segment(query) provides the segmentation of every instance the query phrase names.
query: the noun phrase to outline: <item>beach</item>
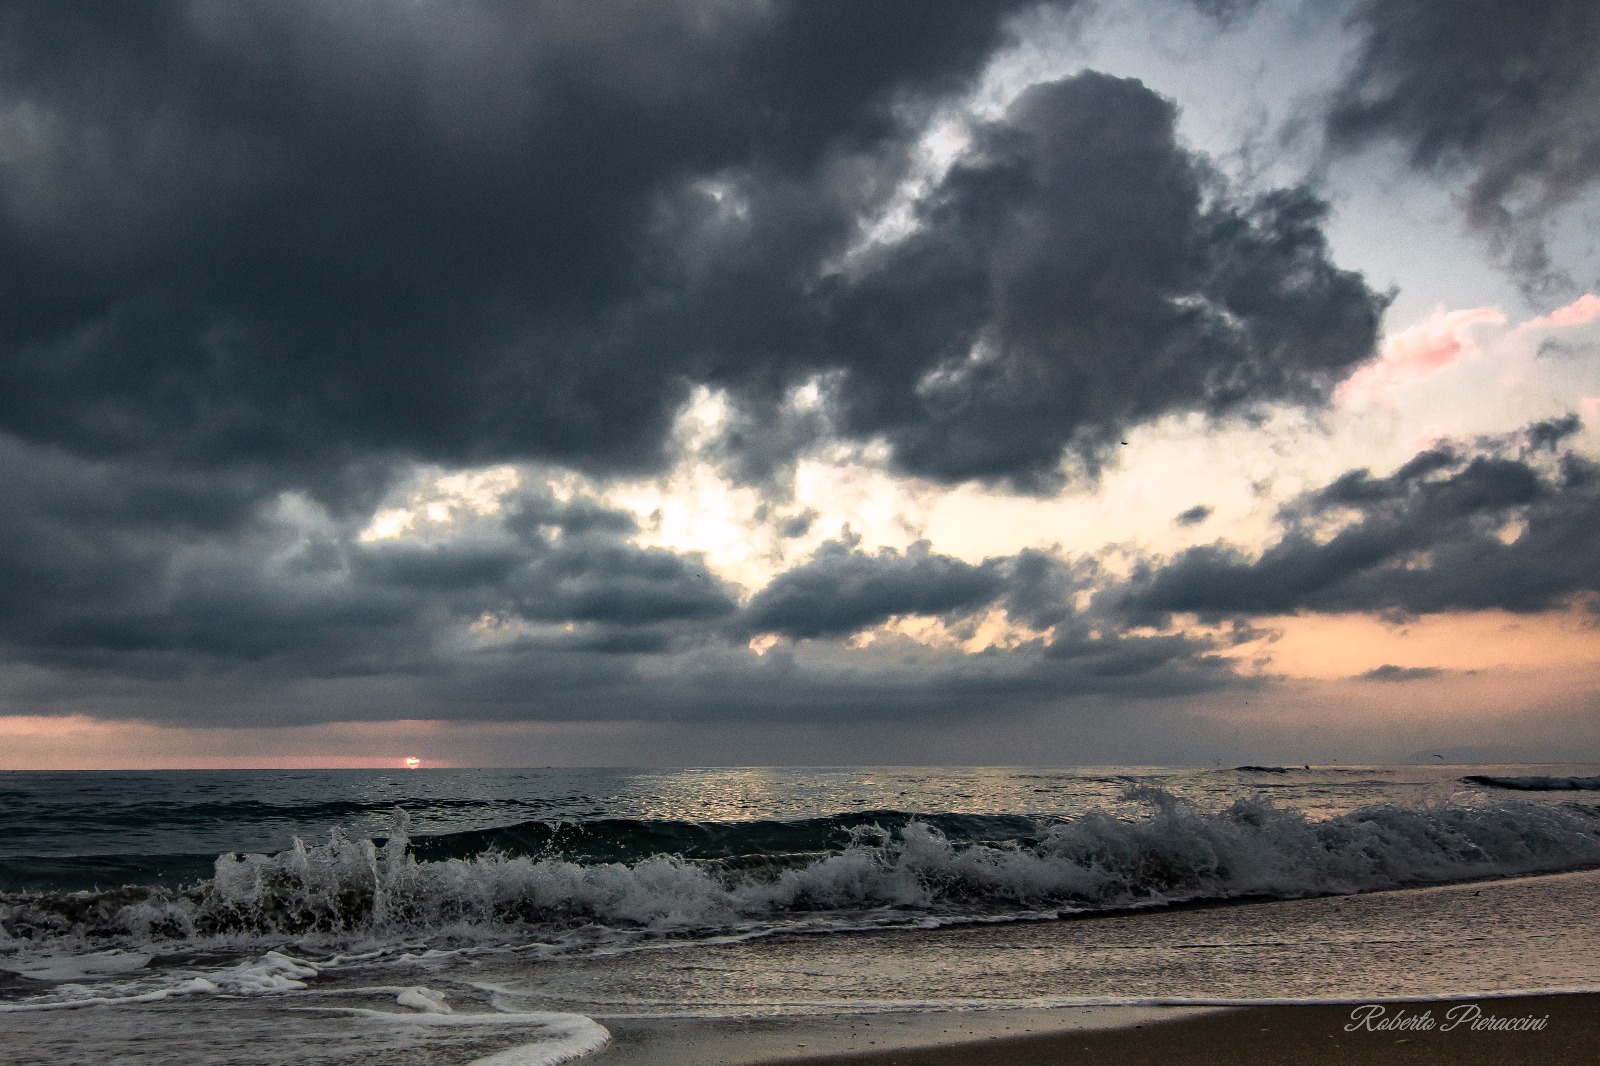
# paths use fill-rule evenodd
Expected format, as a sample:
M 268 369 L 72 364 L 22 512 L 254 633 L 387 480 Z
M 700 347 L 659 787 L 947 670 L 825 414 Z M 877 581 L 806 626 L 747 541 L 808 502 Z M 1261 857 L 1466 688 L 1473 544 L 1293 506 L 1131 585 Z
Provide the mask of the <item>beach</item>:
M 1371 1004 L 1274 1004 L 1250 1007 L 1113 1006 L 971 1011 L 898 1012 L 728 1019 L 681 1017 L 606 1019 L 610 1040 L 602 1049 L 567 1060 L 589 1066 L 1058 1066 L 1064 1064 L 1179 1066 L 1207 1064 L 1345 1066 L 1460 1063 L 1464 1066 L 1576 1066 L 1593 1062 L 1600 1042 L 1600 995 L 1571 994 L 1375 1002 Z M 544 1066 L 552 1062 L 549 1043 L 527 1044 L 495 1031 L 437 1041 L 438 1031 L 403 1025 L 374 1029 L 366 1020 L 321 1018 L 322 1031 L 314 1042 L 294 1017 L 241 1002 L 201 1011 L 85 1009 L 69 1017 L 11 1016 L 0 1046 L 7 1062 L 22 1064 L 135 1060 L 232 1063 L 238 1066 L 374 1062 L 379 1057 L 427 1066 Z M 1351 1012 L 1377 1006 L 1390 1018 L 1431 1018 L 1432 1028 L 1373 1031 L 1355 1025 Z M 1484 1019 L 1542 1019 L 1543 1027 L 1532 1031 L 1495 1031 L 1449 1022 L 1466 1010 Z

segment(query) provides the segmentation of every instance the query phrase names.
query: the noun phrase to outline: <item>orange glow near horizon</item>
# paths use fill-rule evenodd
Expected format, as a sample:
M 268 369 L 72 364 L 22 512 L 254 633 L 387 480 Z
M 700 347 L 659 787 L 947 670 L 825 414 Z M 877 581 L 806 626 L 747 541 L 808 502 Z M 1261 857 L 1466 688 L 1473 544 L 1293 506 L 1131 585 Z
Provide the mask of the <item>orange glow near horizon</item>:
M 1398 736 L 1411 730 L 1433 745 L 1453 743 L 1449 736 L 1470 737 L 1474 721 L 1491 722 L 1508 737 L 1570 728 L 1570 723 L 1592 720 L 1600 687 L 1600 630 L 1589 610 L 1576 606 L 1568 611 L 1522 616 L 1499 611 L 1427 616 L 1398 625 L 1371 615 L 1291 616 L 1259 620 L 1277 636 L 1244 644 L 1228 653 L 1243 674 L 1260 673 L 1277 679 L 1242 696 L 1236 689 L 1183 701 L 1183 709 L 1204 717 L 1308 730 L 1308 736 L 1361 728 L 1382 728 Z M 637 739 L 668 724 L 643 721 L 573 722 L 480 722 L 419 719 L 335 723 L 281 728 L 191 727 L 76 716 L 0 715 L 0 770 L 353 769 L 447 768 L 498 765 L 525 755 L 524 765 L 607 765 L 637 754 Z M 1382 666 L 1442 670 L 1397 684 L 1360 679 L 1362 674 Z M 395 750 L 430 751 L 429 757 L 393 755 Z
M 1424 616 L 1398 624 L 1365 614 L 1283 616 L 1257 620 L 1258 626 L 1276 632 L 1276 639 L 1251 642 L 1231 652 L 1230 657 L 1245 660 L 1266 658 L 1265 671 L 1299 679 L 1334 680 L 1353 677 L 1386 664 L 1407 668 L 1432 668 L 1459 673 L 1575 667 L 1600 664 L 1600 632 L 1589 612 L 1579 608 L 1568 611 L 1528 615 L 1491 611 Z
M 437 736 L 455 726 L 438 720 L 338 723 L 279 729 L 182 728 L 135 721 L 106 720 L 81 714 L 64 716 L 0 715 L 0 770 L 305 769 L 396 769 L 397 761 L 393 755 L 354 754 L 403 745 L 431 746 Z M 429 767 L 453 768 L 458 763 L 447 757 L 428 757 Z
M 422 766 L 422 761 L 419 757 L 413 756 L 408 756 L 402 760 L 402 764 L 405 768 L 413 770 L 418 769 Z

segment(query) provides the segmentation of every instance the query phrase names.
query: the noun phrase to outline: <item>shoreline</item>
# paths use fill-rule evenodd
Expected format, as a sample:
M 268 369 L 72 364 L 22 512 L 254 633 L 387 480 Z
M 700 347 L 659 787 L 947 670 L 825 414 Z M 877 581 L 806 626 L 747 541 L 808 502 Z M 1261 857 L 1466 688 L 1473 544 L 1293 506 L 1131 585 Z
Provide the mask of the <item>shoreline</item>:
M 24 1066 L 119 1060 L 153 1066 L 238 1066 L 259 1063 L 262 1043 L 297 1048 L 293 1061 L 315 1066 L 374 1061 L 380 1055 L 439 1066 L 548 1064 L 558 1034 L 539 1021 L 513 1022 L 500 1014 L 571 1012 L 605 1025 L 612 1042 L 572 1061 L 600 1066 L 1039 1066 L 1064 1063 L 1230 1064 L 1513 1063 L 1546 1066 L 1593 1062 L 1600 1038 L 1600 870 L 1334 897 L 1068 920 L 863 931 L 841 936 L 792 935 L 565 959 L 554 966 L 515 954 L 328 969 L 302 988 L 82 1007 L 68 1021 L 53 1011 L 9 1013 L 0 1058 Z M 1457 1004 L 1475 1003 L 1499 1016 L 1550 1015 L 1548 1028 L 1535 1032 L 1345 1032 L 1352 1009 L 1364 1002 L 1431 1012 L 1436 1020 Z M 453 1020 L 417 1009 L 418 981 L 450 998 Z
M 1201 1066 L 1207 1064 L 1303 1063 L 1330 1066 L 1455 1063 L 1465 1066 L 1576 1066 L 1593 1062 L 1600 1043 L 1600 991 L 1310 1002 L 1286 1001 L 1249 1004 L 1055 1007 L 731 1020 L 600 1018 L 614 1034 L 611 1045 L 578 1061 L 603 1066 L 1038 1066 L 1084 1063 L 1136 1066 Z M 1541 1023 L 1536 1029 L 1493 1029 L 1493 1019 L 1520 1026 Z M 1353 1015 L 1363 1003 L 1379 1007 L 1360 1021 Z

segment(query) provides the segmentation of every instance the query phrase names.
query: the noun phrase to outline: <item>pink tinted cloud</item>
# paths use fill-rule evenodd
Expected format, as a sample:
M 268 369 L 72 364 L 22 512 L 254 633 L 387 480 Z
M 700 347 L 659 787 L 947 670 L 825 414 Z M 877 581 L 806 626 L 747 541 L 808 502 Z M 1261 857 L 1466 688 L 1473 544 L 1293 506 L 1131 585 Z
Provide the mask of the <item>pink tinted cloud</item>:
M 1593 294 L 1585 294 L 1570 304 L 1544 315 L 1527 321 L 1518 326 L 1519 330 L 1558 328 L 1579 326 L 1600 318 L 1600 297 Z
M 1505 325 L 1508 319 L 1500 309 L 1491 306 L 1450 311 L 1439 308 L 1423 321 L 1389 338 L 1384 342 L 1378 359 L 1361 367 L 1340 385 L 1335 396 L 1342 403 L 1372 402 L 1391 403 L 1402 388 L 1456 362 L 1472 342 L 1466 335 L 1470 328 L 1484 324 Z

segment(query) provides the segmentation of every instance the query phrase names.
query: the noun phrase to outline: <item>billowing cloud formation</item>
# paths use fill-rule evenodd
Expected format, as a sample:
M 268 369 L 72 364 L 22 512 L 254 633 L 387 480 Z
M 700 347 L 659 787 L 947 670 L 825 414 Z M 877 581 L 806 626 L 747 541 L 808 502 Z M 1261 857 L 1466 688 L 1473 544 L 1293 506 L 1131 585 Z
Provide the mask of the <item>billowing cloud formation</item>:
M 1600 467 L 1575 453 L 1549 454 L 1580 428 L 1576 416 L 1528 426 L 1521 434 L 1469 447 L 1444 443 L 1419 454 L 1386 478 L 1358 469 L 1301 498 L 1284 511 L 1284 535 L 1255 559 L 1223 545 L 1191 548 L 1166 564 L 1144 567 L 1128 586 L 1106 596 L 1136 614 L 1192 612 L 1205 616 L 1281 614 L 1301 610 L 1431 612 L 1498 608 L 1515 612 L 1559 608 L 1576 596 L 1600 593 Z
M 1090 74 L 1030 90 L 922 204 L 911 236 L 834 269 L 909 167 L 919 114 L 969 83 L 1002 38 L 1007 5 L 643 4 L 595 11 L 560 4 L 166 4 L 110 13 L 21 4 L 8 10 L 0 90 L 8 149 L 0 169 L 0 257 L 8 267 L 8 301 L 0 326 L 0 427 L 25 438 L 96 456 L 143 455 L 191 468 L 267 467 L 297 485 L 365 455 L 457 463 L 540 457 L 600 471 L 658 465 L 673 416 L 694 381 L 726 388 L 754 409 L 815 375 L 835 373 L 838 433 L 887 438 L 901 467 L 942 480 L 1050 478 L 1064 449 L 1092 449 L 1125 424 L 1180 408 L 1220 412 L 1268 398 L 1312 399 L 1372 349 L 1381 299 L 1327 261 L 1316 201 L 1291 190 L 1238 204 L 1206 202 L 1204 165 L 1174 142 L 1173 105 L 1137 83 Z
M 0 483 L 10 504 L 0 519 L 0 633 L 10 661 L 48 679 L 41 690 L 12 704 L 45 709 L 66 694 L 127 697 L 101 712 L 207 723 L 233 721 L 251 701 L 276 700 L 273 722 L 393 717 L 403 705 L 440 717 L 638 718 L 869 715 L 884 717 L 965 712 L 1099 693 L 1146 695 L 1197 691 L 1231 683 L 1212 639 L 1130 634 L 1074 615 L 1070 596 L 1090 576 L 1035 550 L 973 566 L 927 550 L 863 552 L 852 542 L 828 542 L 812 559 L 780 575 L 746 602 L 695 555 L 633 545 L 634 517 L 582 496 L 565 497 L 533 479 L 500 497 L 493 509 L 394 536 L 378 536 L 299 497 L 252 509 L 250 485 L 222 494 L 213 478 L 179 498 L 170 482 L 132 484 L 108 464 L 63 458 L 12 443 L 0 455 Z M 1036 635 L 998 656 L 907 643 L 895 657 L 843 648 L 836 641 L 902 616 L 956 623 L 995 608 Z M 800 642 L 759 655 L 745 646 L 753 633 L 776 633 Z M 314 686 L 363 685 L 318 698 Z
M 1511 267 L 1533 288 L 1558 284 L 1544 240 L 1544 221 L 1600 181 L 1600 70 L 1593 58 L 1600 53 L 1600 8 L 1586 0 L 1539 0 L 1511 5 L 1485 0 L 1440 5 L 1424 0 L 1365 0 L 1356 11 L 1355 22 L 1366 31 L 1366 44 L 1329 116 L 1329 131 L 1335 144 L 1352 146 L 1378 138 L 1396 139 L 1417 167 L 1428 170 L 1462 168 L 1472 176 L 1465 201 L 1468 222 L 1488 235 Z
M 5 15 L 0 107 L 7 149 L 0 167 L 0 247 L 9 293 L 0 327 L 0 423 L 12 432 L 95 453 L 160 452 L 186 464 L 307 464 L 378 450 L 448 461 L 533 453 L 598 466 L 650 463 L 705 338 L 655 333 L 679 299 L 684 249 L 660 241 L 663 200 L 716 175 L 757 171 L 776 188 L 791 187 L 801 213 L 826 214 L 827 161 L 860 145 L 889 154 L 906 133 L 892 106 L 962 87 L 998 42 L 1007 4 L 918 5 L 641 3 L 624 5 L 312 3 L 245 5 L 170 2 L 117 11 L 64 11 L 54 4 L 12 5 Z
M 181 496 L 170 482 L 128 484 L 106 465 L 55 459 L 12 447 L 0 455 L 0 481 L 11 504 L 0 518 L 0 635 L 14 658 L 44 666 L 69 666 L 120 675 L 216 673 L 248 666 L 274 676 L 343 676 L 436 671 L 467 654 L 460 645 L 470 624 L 493 640 L 634 651 L 663 650 L 687 627 L 729 615 L 737 606 L 731 592 L 694 556 L 631 546 L 632 517 L 582 500 L 559 502 L 546 492 L 522 491 L 506 501 L 500 514 L 457 528 L 447 538 L 362 541 L 354 523 L 340 523 L 302 499 L 251 511 L 248 486 L 228 495 L 209 480 Z
M 1390 683 L 1402 683 L 1428 679 L 1440 676 L 1445 672 L 1439 668 L 1427 667 L 1403 667 L 1392 664 L 1383 664 L 1357 676 L 1357 680 L 1375 681 Z
M 887 435 L 903 468 L 944 481 L 1001 477 L 1050 479 L 1064 450 L 1091 457 L 1131 424 L 1180 409 L 1221 413 L 1269 398 L 1314 399 L 1372 351 L 1383 303 L 1357 276 L 1332 267 L 1320 228 L 1324 207 L 1304 191 L 1279 191 L 1244 204 L 1205 203 L 1205 166 L 1175 143 L 1175 107 L 1137 82 L 1090 73 L 1027 90 L 1002 120 L 976 130 L 974 157 L 954 168 L 922 206 L 918 231 L 861 266 L 830 319 L 830 350 L 851 360 L 842 418 L 848 432 Z
M 1071 618 L 1070 597 L 1092 580 L 1091 566 L 1070 567 L 1049 553 L 1027 548 L 1013 556 L 988 559 L 977 565 L 933 552 L 926 541 L 915 542 L 905 553 L 888 548 L 874 553 L 860 551 L 858 538 L 825 542 L 810 560 L 775 577 L 753 597 L 739 618 L 748 632 L 802 639 L 850 636 L 899 616 L 907 615 L 956 620 L 990 607 L 1001 606 L 1012 621 L 1038 631 L 1050 630 Z
M 863 553 L 847 543 L 827 542 L 811 561 L 776 577 L 754 597 L 745 615 L 751 631 L 804 638 L 845 636 L 898 615 L 943 615 L 974 610 L 995 601 L 1007 581 L 997 561 L 977 566 L 931 552 L 926 542 L 919 542 L 904 554 L 891 549 L 874 554 Z
M 749 482 L 778 480 L 800 454 L 832 444 L 928 482 L 1044 491 L 1096 466 L 1129 429 L 1176 414 L 1230 417 L 1280 402 L 1316 404 L 1374 352 L 1386 299 L 1330 258 L 1323 203 L 1305 188 L 1232 188 L 1177 133 L 1178 106 L 1141 82 L 1089 71 L 1035 85 L 977 119 L 965 101 L 1027 3 L 782 3 L 224 3 L 171 1 L 108 8 L 12 3 L 0 17 L 0 490 L 0 654 L 9 666 L 5 706 L 56 709 L 63 694 L 146 693 L 122 712 L 220 722 L 274 686 L 354 684 L 322 702 L 284 698 L 271 713 L 287 720 L 400 714 L 447 717 L 923 714 L 1100 693 L 1163 695 L 1244 683 L 1218 653 L 1243 637 L 1136 628 L 1119 603 L 1162 612 L 1159 575 L 1088 610 L 1088 593 L 1113 581 L 1092 562 L 1011 547 L 965 562 L 924 543 L 897 551 L 835 540 L 759 587 L 739 588 L 694 552 L 644 544 L 638 516 L 532 478 L 436 527 L 377 521 L 416 472 L 499 465 L 597 487 L 662 471 L 681 456 L 677 419 L 691 395 L 728 405 L 709 456 Z M 1528 536 L 1545 536 L 1553 501 L 1583 499 L 1582 463 L 1559 475 L 1518 458 L 1482 459 L 1529 469 Z M 1395 526 L 1475 462 L 1457 458 L 1377 499 L 1345 504 Z M 948 168 L 924 168 L 923 140 L 941 122 L 965 141 Z M 805 510 L 780 530 L 800 544 L 821 516 Z M 961 639 L 919 644 L 907 618 Z M 1222 20 L 1243 16 L 1250 3 L 1203 1 Z M 980 620 L 1005 637 L 975 651 Z M 1201 504 L 1177 516 L 1189 528 L 1211 515 Z

